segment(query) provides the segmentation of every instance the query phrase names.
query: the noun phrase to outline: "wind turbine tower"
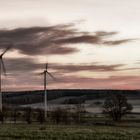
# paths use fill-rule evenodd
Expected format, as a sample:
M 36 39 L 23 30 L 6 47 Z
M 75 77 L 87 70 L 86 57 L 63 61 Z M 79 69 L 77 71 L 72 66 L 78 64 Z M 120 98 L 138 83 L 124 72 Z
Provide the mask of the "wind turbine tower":
M 45 70 L 40 74 L 44 74 L 44 116 L 46 120 L 47 116 L 47 112 L 48 108 L 47 99 L 47 89 L 46 88 L 48 76 L 49 76 L 53 79 L 55 79 L 53 75 L 49 72 L 48 71 L 48 63 L 46 63 L 46 65 Z
M 2 70 L 5 76 L 6 74 L 6 69 L 4 64 L 3 57 L 5 54 L 11 47 L 8 47 L 0 56 L 0 110 L 2 113 L 2 79 L 1 81 L 2 77 Z

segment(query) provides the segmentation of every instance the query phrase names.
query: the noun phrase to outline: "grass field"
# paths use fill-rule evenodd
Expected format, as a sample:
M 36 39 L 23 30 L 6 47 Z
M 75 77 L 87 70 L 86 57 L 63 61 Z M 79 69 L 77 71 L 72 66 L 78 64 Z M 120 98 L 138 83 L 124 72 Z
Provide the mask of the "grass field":
M 15 124 L 2 124 L 4 125 L 0 125 L 0 140 L 140 140 L 140 130 L 139 128 L 131 127 L 123 127 L 105 126 L 82 126 L 62 125 L 39 125 L 35 124 L 37 125 L 18 124 L 14 125 Z

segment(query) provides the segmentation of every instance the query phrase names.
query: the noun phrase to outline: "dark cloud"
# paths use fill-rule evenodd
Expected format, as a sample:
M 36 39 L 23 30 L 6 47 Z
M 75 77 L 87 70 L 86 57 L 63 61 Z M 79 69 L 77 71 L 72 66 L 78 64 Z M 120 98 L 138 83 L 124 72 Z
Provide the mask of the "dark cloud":
M 11 59 L 4 59 L 5 65 L 8 73 L 14 73 L 12 72 L 17 73 L 22 73 L 24 75 L 25 72 L 32 72 L 39 69 L 43 69 L 44 67 L 44 65 L 36 62 L 32 59 L 26 58 L 20 58 L 18 59 L 15 58 Z
M 13 49 L 19 50 L 20 53 L 28 55 L 33 55 L 52 54 L 67 54 L 76 52 L 79 51 L 75 48 L 68 47 L 67 44 L 87 43 L 92 44 L 102 44 L 113 45 L 117 45 L 128 42 L 132 39 L 124 39 L 120 40 L 108 41 L 107 37 L 110 37 L 117 34 L 117 32 L 112 32 L 98 31 L 94 33 L 86 32 L 79 31 L 74 25 L 75 24 L 68 24 L 66 25 L 60 25 L 44 27 L 21 28 L 9 30 L 0 30 L 0 48 L 4 49 L 9 44 L 13 44 Z
M 102 65 L 98 64 L 94 63 L 96 64 L 88 64 L 90 65 L 85 64 L 77 65 L 69 64 L 65 65 L 51 64 L 51 68 L 55 70 L 60 71 L 65 73 L 68 72 L 68 73 L 70 72 L 85 71 L 106 71 L 104 72 L 109 71 L 115 71 L 119 70 L 120 67 L 125 65 L 121 64 L 111 65 Z
M 60 25 L 44 27 L 21 28 L 9 30 L 5 29 L 0 31 L 0 49 L 4 49 L 10 44 L 12 44 L 12 48 L 19 51 L 22 55 L 23 54 L 27 55 L 27 58 L 20 58 L 16 59 L 13 55 L 13 59 L 10 58 L 4 59 L 5 64 L 8 74 L 6 78 L 2 77 L 3 85 L 9 89 L 20 89 L 18 90 L 37 89 L 42 88 L 43 82 L 43 76 L 37 76 L 36 71 L 43 71 L 45 64 L 40 64 L 36 59 L 35 55 L 59 54 L 60 55 L 75 53 L 80 50 L 73 47 L 69 47 L 69 44 L 78 44 L 83 43 L 87 44 L 110 45 L 110 46 L 119 45 L 131 41 L 132 39 L 109 40 L 111 37 L 117 35 L 119 32 L 114 32 L 98 31 L 93 33 L 91 32 L 84 32 L 80 31 L 72 24 L 68 24 L 66 25 Z M 96 82 L 97 88 L 99 82 L 99 88 L 101 83 L 105 84 L 108 81 L 108 85 L 112 83 L 118 81 L 116 82 L 122 81 L 123 77 L 117 78 L 111 77 L 107 79 L 90 77 L 91 78 L 84 78 L 74 74 L 75 72 L 86 71 L 100 72 L 104 72 L 113 71 L 111 72 L 119 71 L 125 69 L 119 69 L 125 65 L 120 64 L 112 65 L 102 65 L 97 63 L 89 64 L 80 64 L 78 65 L 70 64 L 61 65 L 53 63 L 49 65 L 49 70 L 59 80 L 54 82 L 53 82 L 51 78 L 48 80 L 50 85 L 54 88 L 58 88 L 61 83 L 60 88 L 79 87 L 84 87 L 84 88 L 93 86 L 91 84 Z M 34 56 L 31 60 L 28 55 Z M 68 74 L 71 73 L 72 77 Z M 131 77 L 127 79 L 133 79 Z M 135 81 L 135 76 L 134 79 Z
M 55 63 L 51 63 L 50 65 L 49 63 L 49 68 L 52 70 L 54 70 L 58 72 L 59 73 L 67 73 L 72 72 L 70 73 L 81 71 L 119 71 L 122 66 L 124 66 L 123 64 L 109 65 L 102 65 L 97 63 L 87 64 L 81 64 L 77 65 L 71 64 L 67 64 L 63 65 Z M 11 59 L 11 58 L 6 59 L 8 58 L 4 59 L 5 65 L 8 73 L 9 71 L 9 73 L 16 72 L 22 73 L 27 72 L 33 72 L 37 70 L 43 70 L 45 66 L 45 63 L 40 63 L 36 61 L 34 60 L 36 59 L 26 58 L 21 58 L 17 59 L 15 58 Z
M 112 36 L 118 34 L 118 32 L 111 32 L 101 31 L 97 31 L 94 33 L 98 36 L 102 37 L 106 36 L 104 37 Z
M 59 45 L 55 42 L 56 40 L 70 36 L 74 36 L 72 35 L 77 34 L 79 33 L 76 33 L 76 30 L 70 29 L 71 25 L 56 25 L 58 26 L 40 27 L 25 28 L 21 28 L 10 30 L 1 30 L 0 33 L 0 46 L 1 48 L 5 48 L 9 43 L 11 44 L 12 42 L 13 46 L 12 47 L 20 51 L 20 53 L 31 55 L 33 55 L 50 54 L 64 54 L 71 53 L 77 51 L 76 49 L 73 49 L 65 47 L 61 45 Z
M 107 45 L 118 45 L 132 41 L 134 39 L 124 39 L 120 40 L 110 41 L 105 41 L 104 44 Z
M 92 44 L 98 44 L 102 42 L 101 38 L 99 36 L 87 35 L 81 35 L 83 36 L 71 37 L 63 39 L 56 40 L 56 43 L 65 44 L 69 44 L 84 43 L 92 43 L 90 44 L 94 43 Z

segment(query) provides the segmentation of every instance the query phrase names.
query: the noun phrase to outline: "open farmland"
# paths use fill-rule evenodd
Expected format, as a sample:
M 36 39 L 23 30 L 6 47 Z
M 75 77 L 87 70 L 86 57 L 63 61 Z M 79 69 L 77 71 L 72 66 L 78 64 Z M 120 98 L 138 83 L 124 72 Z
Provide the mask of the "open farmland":
M 131 127 L 124 127 L 104 126 L 82 126 L 60 125 L 36 125 L 30 125 L 22 124 L 13 125 L 5 124 L 0 126 L 0 140 L 26 140 L 24 139 L 29 140 L 139 140 L 140 138 L 140 130 L 139 128 Z

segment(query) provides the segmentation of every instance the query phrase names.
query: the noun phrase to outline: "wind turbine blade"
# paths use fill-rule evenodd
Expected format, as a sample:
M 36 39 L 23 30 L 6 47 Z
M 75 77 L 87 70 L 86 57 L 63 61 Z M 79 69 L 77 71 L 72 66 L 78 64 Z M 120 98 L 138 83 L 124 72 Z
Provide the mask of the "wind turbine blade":
M 2 68 L 5 75 L 6 75 L 6 69 L 2 58 L 1 60 Z
M 39 72 L 41 73 L 37 73 L 37 75 L 43 75 L 45 73 L 43 72 Z
M 47 71 L 47 73 L 54 81 L 56 79 L 52 74 Z
M 1 57 L 12 47 L 8 46 L 10 47 L 7 47 L 5 51 L 0 55 Z

